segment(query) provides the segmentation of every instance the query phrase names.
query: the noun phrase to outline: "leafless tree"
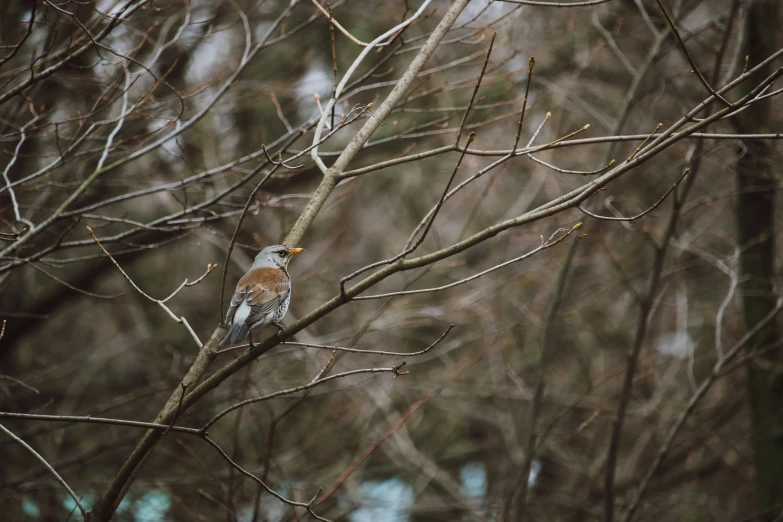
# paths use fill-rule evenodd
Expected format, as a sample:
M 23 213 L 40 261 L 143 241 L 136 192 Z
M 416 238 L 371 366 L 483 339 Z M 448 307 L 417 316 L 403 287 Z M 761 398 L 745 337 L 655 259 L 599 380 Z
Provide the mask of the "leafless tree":
M 0 277 L 2 281 L 0 498 L 9 519 L 160 520 L 505 520 L 776 519 L 783 511 L 783 446 L 779 440 L 781 385 L 775 206 L 780 133 L 776 107 L 783 68 L 778 5 L 760 0 L 414 1 L 61 1 L 10 1 L 0 24 L 0 138 L 3 142 Z M 223 348 L 225 307 L 234 283 L 260 247 L 281 242 L 307 251 L 292 263 L 294 299 L 283 329 L 257 331 L 255 344 Z

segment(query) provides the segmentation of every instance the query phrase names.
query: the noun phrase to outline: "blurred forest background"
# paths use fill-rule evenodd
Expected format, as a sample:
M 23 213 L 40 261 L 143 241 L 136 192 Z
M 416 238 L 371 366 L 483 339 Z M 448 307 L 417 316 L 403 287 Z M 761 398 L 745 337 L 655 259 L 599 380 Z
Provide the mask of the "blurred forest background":
M 241 521 L 326 519 L 359 522 L 466 520 L 611 520 L 770 521 L 783 517 L 783 349 L 778 331 L 779 213 L 782 120 L 778 94 L 783 63 L 782 6 L 778 0 L 634 0 L 541 2 L 472 0 L 228 0 L 5 0 L 0 18 L 0 320 L 0 511 L 2 520 Z M 306 249 L 291 262 L 293 297 L 284 332 L 257 331 L 255 351 L 220 349 L 221 321 L 233 286 L 261 247 L 284 242 Z M 350 279 L 341 299 L 341 280 L 359 268 L 403 254 L 417 263 L 392 262 Z M 415 75 L 404 93 L 393 90 L 408 71 Z M 254 397 L 258 399 L 213 420 L 224 409 Z M 362 288 L 352 286 L 387 268 Z

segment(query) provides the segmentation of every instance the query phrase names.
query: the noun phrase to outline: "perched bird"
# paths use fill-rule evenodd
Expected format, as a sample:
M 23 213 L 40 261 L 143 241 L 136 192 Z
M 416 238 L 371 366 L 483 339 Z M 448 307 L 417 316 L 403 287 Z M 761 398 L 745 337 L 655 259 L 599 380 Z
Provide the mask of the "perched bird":
M 281 322 L 289 307 L 291 295 L 291 284 L 287 266 L 292 256 L 302 252 L 303 248 L 290 248 L 280 245 L 266 247 L 258 254 L 249 270 L 239 281 L 226 316 L 226 324 L 231 325 L 230 330 L 221 342 L 220 346 L 232 345 L 242 342 L 247 336 L 251 329 L 262 325 L 273 324 L 282 330 Z

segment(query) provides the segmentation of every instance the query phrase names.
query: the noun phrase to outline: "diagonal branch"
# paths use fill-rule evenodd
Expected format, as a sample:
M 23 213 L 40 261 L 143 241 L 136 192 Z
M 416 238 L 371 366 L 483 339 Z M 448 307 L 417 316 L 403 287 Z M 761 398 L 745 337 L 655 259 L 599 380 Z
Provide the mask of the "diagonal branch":
M 100 249 L 104 253 L 136 291 L 149 300 L 157 304 L 176 322 L 183 325 L 194 340 L 199 348 L 203 345 L 198 336 L 192 328 L 187 320 L 184 316 L 179 317 L 164 303 L 176 295 L 180 290 L 186 286 L 192 286 L 203 279 L 217 267 L 217 264 L 208 264 L 205 274 L 195 281 L 191 283 L 186 279 L 174 292 L 164 299 L 160 300 L 150 296 L 139 287 L 122 268 L 119 264 L 100 242 L 95 235 L 92 229 L 88 225 L 87 230 Z
M 332 166 L 325 173 L 323 179 L 284 242 L 286 246 L 292 247 L 298 244 L 335 187 L 345 169 L 406 93 L 422 68 L 432 55 L 456 19 L 471 0 L 456 0 L 438 25 L 429 37 L 394 88 L 369 119 L 348 144 Z M 328 104 L 321 121 L 324 121 L 331 108 Z M 313 152 L 317 158 L 316 148 Z M 318 136 L 318 126 L 315 134 Z M 318 143 L 315 136 L 314 143 Z
M 624 522 L 631 522 L 648 487 L 654 475 L 656 474 L 668 453 L 677 435 L 700 401 L 704 397 L 721 373 L 722 369 L 739 353 L 756 334 L 760 330 L 776 317 L 783 307 L 783 299 L 779 299 L 774 309 L 765 317 L 745 334 L 715 365 L 712 371 L 694 394 L 670 431 L 654 462 L 643 479 L 642 483 L 624 518 Z
M 712 87 L 700 71 L 689 52 L 676 26 L 660 0 L 656 0 L 658 5 L 663 13 L 682 49 L 693 70 L 698 76 L 701 82 L 708 91 L 729 107 L 733 107 L 734 106 Z
M 288 246 L 294 246 L 298 244 L 336 186 L 343 171 L 407 91 L 424 65 L 432 55 L 459 15 L 467 5 L 470 0 L 455 0 L 411 63 L 403 76 L 375 113 L 361 128 L 326 174 L 284 242 Z M 148 430 L 106 489 L 88 517 L 89 522 L 104 522 L 110 519 L 149 455 L 162 435 L 158 430 Z M 201 384 L 211 363 L 216 356 L 218 344 L 227 331 L 226 326 L 218 325 L 199 353 L 182 381 L 191 391 L 182 401 L 181 408 L 183 412 L 207 391 Z M 155 423 L 169 424 L 179 406 L 179 385 L 156 417 Z M 243 356 L 236 359 L 246 365 L 248 361 Z M 230 369 L 222 368 L 223 373 L 234 368 L 230 363 Z M 258 356 L 250 355 L 256 351 L 247 354 L 253 359 Z M 279 334 L 272 339 L 280 340 Z M 200 388 L 202 393 L 193 393 Z M 265 347 L 272 342 L 259 345 Z

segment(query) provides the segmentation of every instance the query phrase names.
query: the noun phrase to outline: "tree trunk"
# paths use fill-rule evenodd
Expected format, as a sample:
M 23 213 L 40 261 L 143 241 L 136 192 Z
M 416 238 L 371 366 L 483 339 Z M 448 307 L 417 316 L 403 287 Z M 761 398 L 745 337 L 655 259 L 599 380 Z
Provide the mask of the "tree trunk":
M 765 142 L 748 140 L 743 143 L 742 157 L 737 164 L 737 234 L 739 246 L 742 250 L 739 258 L 740 300 L 745 328 L 750 329 L 775 307 L 774 285 L 775 265 L 775 191 L 762 189 L 775 183 L 777 160 L 773 146 Z M 783 414 L 783 375 L 780 370 L 783 359 L 783 348 L 773 347 L 779 336 L 778 325 L 773 321 L 760 330 L 748 348 L 755 356 L 748 366 L 748 386 L 751 411 L 753 455 L 756 473 L 755 484 L 757 507 L 761 520 L 771 520 L 779 515 L 783 496 Z M 749 56 L 749 68 L 777 49 L 775 43 L 780 9 L 778 2 L 756 1 L 750 6 L 746 17 L 744 55 Z M 768 99 L 752 105 L 735 119 L 741 129 L 753 128 L 765 133 L 772 125 L 772 105 Z M 769 66 L 759 76 L 772 74 L 773 68 Z

